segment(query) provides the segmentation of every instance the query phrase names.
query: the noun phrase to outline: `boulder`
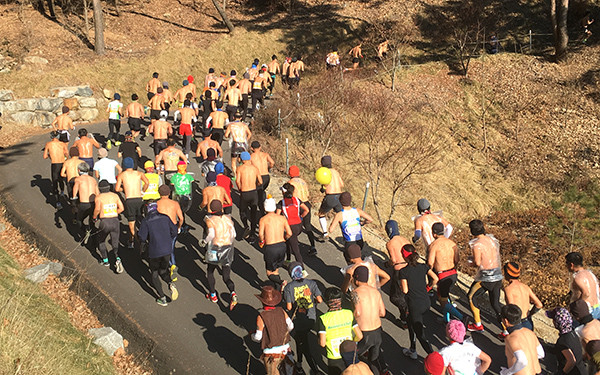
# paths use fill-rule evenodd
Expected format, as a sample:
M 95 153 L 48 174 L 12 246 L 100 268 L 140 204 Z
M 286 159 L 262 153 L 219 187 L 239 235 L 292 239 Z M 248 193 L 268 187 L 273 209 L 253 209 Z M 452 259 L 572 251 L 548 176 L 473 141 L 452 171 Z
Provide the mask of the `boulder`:
M 98 110 L 94 108 L 83 108 L 78 111 L 82 120 L 85 121 L 91 121 L 97 118 L 99 114 Z
M 17 101 L 13 100 L 14 101 L 6 101 L 4 102 L 0 101 L 0 112 L 5 113 L 10 113 L 17 112 L 18 110 L 18 105 Z
M 13 91 L 9 90 L 0 90 L 0 101 L 7 101 L 14 100 L 14 95 Z
M 81 119 L 81 113 L 80 115 L 79 111 L 70 111 L 69 114 L 69 118 L 70 116 L 73 121 L 80 121 Z
M 45 127 L 51 125 L 54 120 L 56 117 L 55 113 L 43 111 L 39 111 L 34 113 L 34 116 L 31 124 L 35 126 Z
M 16 100 L 17 104 L 17 106 L 16 110 L 19 111 L 34 111 L 38 109 L 38 99 L 32 98 L 28 99 L 20 99 Z
M 54 275 L 58 276 L 62 273 L 63 267 L 63 266 L 61 263 L 57 262 L 50 262 L 48 263 L 49 267 L 49 273 Z
M 67 98 L 63 99 L 63 105 L 69 107 L 70 110 L 73 110 L 78 108 L 79 106 L 79 102 L 77 98 L 73 97 L 69 98 Z
M 44 281 L 48 277 L 49 271 L 49 263 L 45 263 L 28 269 L 24 271 L 24 277 L 29 280 L 36 283 L 40 283 Z
M 112 91 L 111 91 L 107 89 L 103 89 L 103 95 L 106 99 L 111 100 L 112 100 L 113 96 Z
M 95 98 L 91 97 L 87 98 L 83 98 L 79 99 L 79 106 L 82 108 L 96 108 L 97 106 L 97 102 L 98 102 Z
M 123 338 L 120 334 L 110 327 L 105 327 L 101 328 L 95 328 L 88 330 L 88 333 L 96 338 L 93 343 L 103 348 L 108 355 L 112 356 L 118 348 L 124 349 Z
M 38 100 L 36 109 L 38 110 L 51 112 L 55 112 L 61 109 L 63 101 L 64 100 L 62 100 L 58 98 L 42 98 Z
M 48 60 L 44 58 L 37 56 L 28 56 L 24 58 L 24 62 L 30 64 L 34 64 L 43 65 L 48 64 Z
M 20 111 L 22 112 L 16 112 L 12 114 L 10 116 L 13 121 L 18 124 L 23 125 L 30 125 L 33 121 L 35 114 L 34 112 L 24 111 Z
M 85 97 L 91 97 L 93 96 L 93 92 L 91 88 L 88 86 L 79 86 L 76 91 L 75 94 L 76 96 Z

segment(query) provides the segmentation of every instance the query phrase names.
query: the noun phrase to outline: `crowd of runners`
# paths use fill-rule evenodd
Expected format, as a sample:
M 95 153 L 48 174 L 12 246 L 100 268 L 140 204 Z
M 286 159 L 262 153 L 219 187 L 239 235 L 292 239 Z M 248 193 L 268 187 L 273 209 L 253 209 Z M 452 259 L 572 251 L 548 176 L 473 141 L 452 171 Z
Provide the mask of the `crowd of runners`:
M 381 287 L 389 283 L 389 299 L 399 310 L 398 325 L 408 331 L 410 346 L 401 350 L 406 357 L 417 361 L 417 340 L 427 354 L 423 371 L 432 375 L 453 374 L 472 375 L 485 373 L 493 361 L 506 361 L 508 368 L 502 368 L 499 374 L 540 375 L 544 350 L 535 334 L 532 318 L 543 306 L 532 290 L 520 280 L 522 265 L 500 260 L 500 243 L 477 218 L 468 223 L 473 238 L 468 244 L 470 254 L 459 254 L 458 245 L 452 240 L 453 226 L 423 198 L 418 201 L 412 238 L 403 237 L 395 220 L 386 223 L 388 261 L 381 268 L 365 252 L 362 227 L 374 221 L 369 214 L 352 205 L 352 198 L 330 156 L 323 156 L 316 177 L 324 195 L 317 213 L 310 204 L 309 183 L 295 164 L 288 168 L 288 181 L 278 188 L 282 197 L 279 201 L 267 194 L 274 160 L 255 139 L 246 120 L 262 107 L 279 79 L 288 88 L 296 87 L 305 68 L 300 57 L 286 58 L 281 66 L 274 55 L 269 63 L 261 65 L 256 58 L 241 76 L 234 70 L 227 74 L 210 69 L 199 86 L 190 74 L 174 94 L 155 72 L 145 88 L 149 99 L 143 101 L 134 93 L 126 107 L 117 93 L 108 105 L 108 134 L 100 143 L 82 127 L 75 131 L 67 106 L 53 123 L 52 139 L 46 144 L 43 157 L 51 160 L 52 201 L 57 210 L 70 210 L 80 230 L 77 240 L 86 245 L 91 240 L 98 252 L 99 263 L 121 274 L 124 270 L 119 254 L 121 240 L 129 250 L 136 248 L 148 263 L 159 306 L 178 299 L 177 266 L 174 249 L 178 234 L 187 230 L 186 218 L 192 211 L 203 216 L 203 234 L 199 241 L 207 267 L 208 301 L 218 303 L 214 272 L 219 269 L 229 293 L 229 309 L 234 309 L 238 301 L 231 275 L 236 241 L 248 241 L 263 253 L 265 268 L 264 285 L 257 297 L 262 304 L 251 339 L 261 343 L 266 374 L 303 374 L 304 359 L 312 373 L 321 373 L 309 347 L 309 332 L 316 331 L 327 360 L 326 374 L 392 374 L 382 355 L 382 319 L 386 314 Z M 600 371 L 600 303 L 598 281 L 592 272 L 584 268 L 583 255 L 573 252 L 565 256 L 566 266 L 571 273 L 571 305 L 546 312 L 560 333 L 555 349 L 559 374 L 581 375 Z M 318 257 L 317 242 L 329 241 L 329 234 L 340 228 L 344 242 L 343 284 L 320 290 L 317 283 L 307 277 L 298 237 L 305 232 L 309 242 L 308 257 Z M 504 342 L 506 358 L 491 358 L 484 347 L 478 348 L 465 332 L 484 332 L 478 297 L 487 292 L 499 333 L 497 339 Z M 451 297 L 460 256 L 478 270 L 467 294 L 471 315 L 460 313 Z M 433 297 L 439 306 L 433 307 L 441 314 L 449 346 L 434 349 L 425 336 L 424 316 L 431 310 Z M 153 155 L 147 155 L 135 140 L 153 136 Z M 234 202 L 238 205 L 243 233 L 237 233 L 231 215 Z M 121 213 L 126 218 L 128 234 L 124 242 L 120 237 Z M 202 187 L 199 207 L 192 206 L 195 185 Z M 359 44 L 349 52 L 355 64 L 362 54 Z M 194 174 L 187 170 L 195 155 L 201 172 Z M 108 158 L 108 150 L 117 146 L 119 161 Z M 328 312 L 318 315 L 316 305 L 325 302 Z M 121 121 L 126 117 L 129 130 L 121 134 Z M 296 342 L 295 359 L 291 356 L 290 338 Z M 312 227 L 312 216 L 318 218 L 320 233 Z M 423 242 L 424 256 L 419 254 L 414 245 Z M 500 298 L 503 290 L 507 305 L 501 307 Z M 161 279 L 165 282 L 171 295 L 168 300 Z M 111 256 L 106 242 L 110 236 Z

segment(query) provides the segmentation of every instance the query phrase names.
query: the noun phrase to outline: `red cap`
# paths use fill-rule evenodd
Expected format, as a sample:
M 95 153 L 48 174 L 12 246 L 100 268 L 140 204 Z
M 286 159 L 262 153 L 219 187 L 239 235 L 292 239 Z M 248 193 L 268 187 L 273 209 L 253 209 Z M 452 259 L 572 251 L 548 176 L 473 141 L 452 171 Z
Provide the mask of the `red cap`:
M 179 166 L 182 165 L 186 165 L 186 162 L 182 161 L 180 161 L 176 164 Z
M 300 176 L 300 172 L 298 166 L 294 165 L 293 165 L 289 167 L 289 169 L 288 173 L 290 177 L 298 177 Z
M 429 374 L 434 375 L 443 375 L 444 371 L 444 366 L 445 368 L 443 357 L 437 352 L 432 352 L 426 357 L 424 361 L 425 369 Z
M 193 83 L 194 79 L 195 78 L 191 75 L 188 75 L 187 79 L 189 83 Z

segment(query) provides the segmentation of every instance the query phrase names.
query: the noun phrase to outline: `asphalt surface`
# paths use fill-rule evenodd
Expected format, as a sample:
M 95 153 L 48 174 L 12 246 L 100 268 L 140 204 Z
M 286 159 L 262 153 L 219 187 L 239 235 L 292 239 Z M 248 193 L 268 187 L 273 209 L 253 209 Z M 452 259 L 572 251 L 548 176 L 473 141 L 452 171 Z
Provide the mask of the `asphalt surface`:
M 121 227 L 121 246 L 119 250 L 125 269 L 124 274 L 116 274 L 113 267 L 108 268 L 98 265 L 99 256 L 92 241 L 85 247 L 73 239 L 76 232 L 69 207 L 56 212 L 51 204 L 50 161 L 42 159 L 42 149 L 49 138 L 46 133 L 0 152 L 0 181 L 2 197 L 14 214 L 27 221 L 59 248 L 67 259 L 108 297 L 116 307 L 156 344 L 167 356 L 155 360 L 164 361 L 169 370 L 163 368 L 159 373 L 196 374 L 265 374 L 264 368 L 259 360 L 261 347 L 250 339 L 249 332 L 254 332 L 257 309 L 262 306 L 254 296 L 265 282 L 266 278 L 261 249 L 243 240 L 235 241 L 236 253 L 232 268 L 232 279 L 235 283 L 239 302 L 233 311 L 229 311 L 229 293 L 218 274 L 216 287 L 220 297 L 218 305 L 204 298 L 207 292 L 206 265 L 200 261 L 203 251 L 197 242 L 202 234 L 198 209 L 199 195 L 195 195 L 194 204 L 186 220 L 193 228 L 190 232 L 179 236 L 175 251 L 179 272 L 179 299 L 162 308 L 155 303 L 156 293 L 151 285 L 151 277 L 146 261 L 141 259 L 139 251 L 126 249 L 127 227 L 123 217 Z M 383 348 L 385 360 L 394 374 L 423 374 L 423 349 L 417 344 L 419 359 L 414 361 L 402 356 L 402 348 L 408 346 L 408 333 L 394 324 L 399 311 L 389 301 L 389 289 L 384 286 L 383 291 L 388 314 L 383 320 L 384 338 Z M 345 265 L 339 242 L 317 243 L 318 257 L 307 256 L 308 239 L 303 233 L 300 237 L 302 251 L 309 277 L 317 281 L 322 291 L 329 286 L 343 283 L 340 268 Z M 493 336 L 499 331 L 491 322 L 491 316 L 484 314 L 484 323 L 489 329 L 483 334 L 472 334 L 475 344 L 492 356 L 493 362 L 489 372 L 497 375 L 501 366 L 506 366 L 503 344 Z M 448 344 L 437 304 L 433 304 L 425 319 L 427 337 L 436 350 Z M 326 372 L 326 362 L 314 331 L 310 338 L 312 351 L 321 369 Z M 108 129 L 104 123 L 85 126 L 102 144 Z M 139 142 L 145 156 L 152 157 L 151 136 L 143 142 Z M 239 238 L 242 232 L 236 206 L 233 215 Z M 462 294 L 458 301 L 460 310 L 468 308 L 466 296 Z M 192 159 L 189 170 L 199 176 L 199 164 Z M 117 148 L 113 147 L 109 154 L 110 158 L 117 159 Z M 364 253 L 385 249 L 372 249 L 367 244 Z M 289 280 L 288 273 L 281 269 L 282 278 Z M 327 309 L 324 303 L 317 307 L 323 313 Z M 107 316 L 98 316 L 101 322 L 108 320 Z

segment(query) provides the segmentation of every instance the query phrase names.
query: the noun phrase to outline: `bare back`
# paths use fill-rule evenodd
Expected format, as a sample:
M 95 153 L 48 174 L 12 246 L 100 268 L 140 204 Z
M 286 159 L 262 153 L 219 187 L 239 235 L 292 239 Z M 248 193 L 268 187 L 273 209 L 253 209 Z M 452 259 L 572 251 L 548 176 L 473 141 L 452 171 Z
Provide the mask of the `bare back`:
M 66 180 L 69 181 L 74 178 L 78 177 L 78 168 L 77 168 L 79 164 L 83 163 L 83 161 L 77 157 L 72 157 L 64 162 L 63 167 L 63 169 L 65 172 L 64 176 L 68 179 Z M 62 172 L 61 175 L 63 175 Z
M 223 129 L 225 126 L 225 122 L 228 118 L 228 114 L 227 113 L 220 110 L 218 110 L 211 113 L 210 116 L 212 119 L 212 128 L 217 129 Z
M 428 248 L 434 240 L 432 232 L 432 227 L 434 223 L 441 222 L 445 228 L 448 224 L 447 220 L 442 217 L 432 213 L 424 213 L 415 219 L 415 230 L 421 230 L 421 234 L 423 238 L 426 248 Z
M 97 141 L 86 136 L 85 136 L 74 142 L 73 147 L 77 147 L 79 151 L 79 158 L 93 158 L 93 148 L 101 148 Z
M 512 280 L 509 285 L 504 288 L 506 300 L 508 304 L 513 304 L 518 305 L 522 312 L 522 318 L 526 318 L 530 309 L 532 303 L 538 305 L 538 307 L 541 307 L 541 303 L 530 288 L 530 287 L 523 283 L 518 280 Z
M 130 118 L 142 118 L 144 115 L 144 109 L 143 107 L 140 103 L 136 102 L 131 102 L 126 108 L 126 116 Z
M 162 159 L 164 164 L 165 171 L 173 171 L 177 170 L 177 164 L 180 159 L 187 162 L 187 159 L 181 150 L 178 149 L 173 146 L 169 146 L 163 150 L 156 156 L 155 164 L 158 165 Z
M 522 328 L 514 331 L 505 338 L 505 353 L 507 358 L 507 362 L 509 369 L 515 363 L 516 359 L 513 353 L 521 349 L 525 354 L 528 364 L 524 369 L 514 374 L 517 375 L 535 375 L 541 373 L 541 368 L 537 353 L 537 348 L 540 344 L 536 335 L 530 330 L 526 328 Z
M 118 217 L 118 214 L 122 212 L 124 209 L 123 203 L 117 194 L 111 192 L 107 192 L 98 195 L 95 200 L 95 211 L 94 217 L 105 218 L 111 218 Z
M 262 185 L 262 180 L 261 175 L 259 171 L 255 166 L 251 164 L 246 162 L 237 168 L 236 173 L 236 183 L 240 191 L 244 192 L 249 191 L 255 190 L 260 182 Z
M 268 153 L 258 150 L 251 154 L 251 164 L 258 168 L 260 175 L 269 175 L 269 168 L 273 166 L 274 162 Z
M 171 124 L 169 122 L 162 120 L 157 120 L 149 126 L 148 131 L 150 133 L 152 133 L 155 140 L 166 140 L 173 132 Z
M 74 182 L 73 194 L 73 198 L 79 196 L 79 203 L 89 203 L 93 201 L 95 197 L 99 195 L 98 185 L 97 184 L 96 179 L 86 174 L 84 174 L 74 179 L 76 180 Z
M 68 114 L 67 112 L 56 117 L 52 124 L 53 127 L 57 130 L 69 130 L 74 128 L 73 121 L 72 119 Z
M 401 254 L 401 250 L 404 245 L 410 244 L 409 240 L 401 236 L 394 236 L 391 240 L 386 243 L 386 248 L 394 269 L 399 270 L 407 266 L 407 264 Z
M 332 174 L 332 178 L 331 183 L 325 186 L 326 194 L 341 194 L 343 191 L 344 184 L 342 179 L 338 171 L 332 168 L 330 168 L 331 174 Z
M 121 189 L 124 191 L 126 199 L 137 198 L 142 198 L 142 182 L 145 180 L 146 187 L 148 182 L 148 181 L 143 172 L 130 169 L 122 172 L 117 176 L 117 191 L 121 191 Z
M 432 267 L 435 272 L 440 273 L 440 272 L 450 270 L 456 267 L 456 261 L 458 257 L 458 246 L 451 240 L 441 236 L 434 240 L 429 247 L 428 261 L 427 263 Z
M 574 301 L 582 297 L 590 306 L 595 306 L 599 303 L 598 294 L 598 283 L 597 279 L 593 273 L 589 270 L 585 269 L 581 269 L 581 270 L 573 274 L 573 279 L 571 284 L 571 288 L 572 292 L 571 301 Z
M 385 307 L 384 307 L 380 292 L 376 289 L 367 285 L 361 285 L 352 291 L 352 298 L 355 306 L 354 315 L 358 325 L 361 331 L 372 331 L 381 327 L 382 308 L 385 316 Z
M 183 222 L 183 214 L 179 203 L 166 197 L 161 197 L 157 202 L 157 211 L 162 214 L 167 215 L 176 226 L 179 222 L 179 226 L 181 226 Z
M 181 121 L 182 124 L 191 124 L 196 114 L 195 110 L 189 107 L 185 107 L 180 109 Z
M 52 164 L 57 164 L 64 163 L 68 156 L 68 151 L 67 146 L 64 142 L 60 142 L 57 138 L 52 140 L 45 145 L 44 154 L 44 158 L 50 158 Z
M 203 189 L 202 193 L 203 199 L 201 205 L 202 208 L 208 206 L 211 201 L 215 200 L 220 201 L 223 206 L 230 204 L 232 203 L 230 201 L 226 191 L 222 186 L 208 186 Z
M 259 222 L 259 236 L 265 243 L 267 245 L 285 242 L 285 234 L 286 232 L 291 234 L 291 229 L 285 217 L 271 212 L 262 217 Z

